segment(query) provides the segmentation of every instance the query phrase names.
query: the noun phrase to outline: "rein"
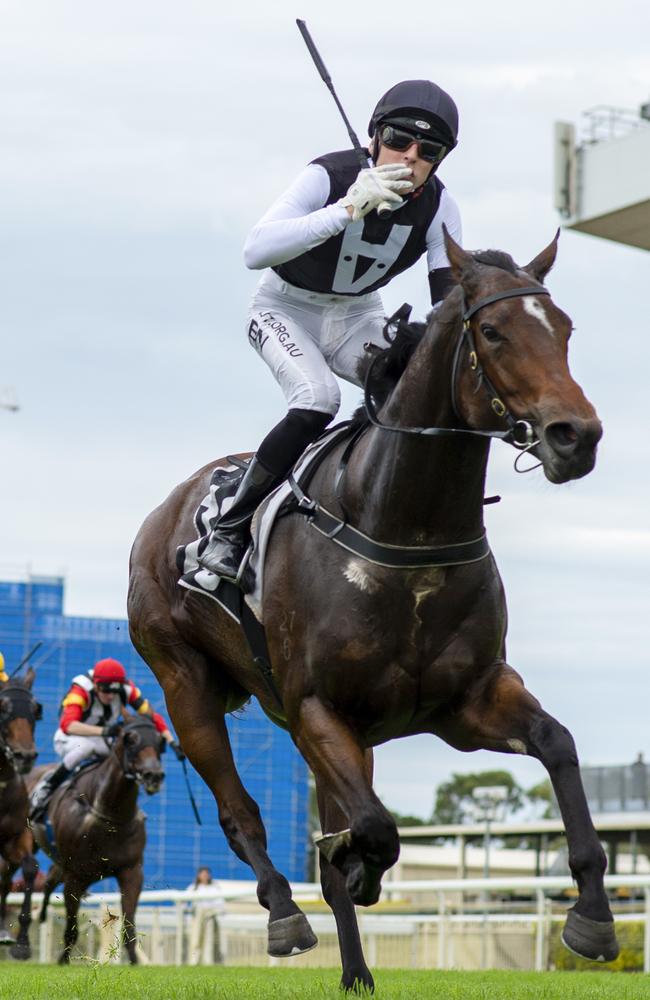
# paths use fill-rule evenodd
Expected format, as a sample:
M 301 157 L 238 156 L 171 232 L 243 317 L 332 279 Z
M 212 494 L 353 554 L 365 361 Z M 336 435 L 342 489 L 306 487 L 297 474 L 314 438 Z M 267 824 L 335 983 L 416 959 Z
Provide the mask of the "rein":
M 551 294 L 543 287 L 528 286 L 496 293 L 484 298 L 467 309 L 463 292 L 463 327 L 454 352 L 451 379 L 452 410 L 458 420 L 462 419 L 458 412 L 456 387 L 459 374 L 461 353 L 465 343 L 469 350 L 469 363 L 477 378 L 477 391 L 482 386 L 490 396 L 492 410 L 508 424 L 508 429 L 504 431 L 475 429 L 460 427 L 406 427 L 385 424 L 380 421 L 371 397 L 370 382 L 374 367 L 381 355 L 376 355 L 368 366 L 364 382 L 364 404 L 370 423 L 377 428 L 390 432 L 426 436 L 442 436 L 465 435 L 501 439 L 524 451 L 528 451 L 537 444 L 533 428 L 529 421 L 515 418 L 499 397 L 495 388 L 480 363 L 471 327 L 470 320 L 478 311 L 488 305 L 501 300 L 529 295 Z

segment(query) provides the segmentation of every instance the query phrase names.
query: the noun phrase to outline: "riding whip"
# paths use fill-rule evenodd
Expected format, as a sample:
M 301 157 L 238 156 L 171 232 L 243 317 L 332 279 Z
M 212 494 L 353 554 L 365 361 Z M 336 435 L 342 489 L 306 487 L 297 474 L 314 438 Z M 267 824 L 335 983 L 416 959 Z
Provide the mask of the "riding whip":
M 332 95 L 346 127 L 353 148 L 357 154 L 361 169 L 368 169 L 368 159 L 353 128 L 350 123 L 334 88 L 331 78 L 315 45 L 304 20 L 296 19 L 296 23 L 299 29 L 314 63 L 323 81 Z M 381 202 L 376 210 L 380 218 L 385 219 L 391 215 L 391 205 L 387 202 Z
M 43 644 L 41 640 L 34 645 L 34 646 L 28 654 L 24 656 L 9 676 L 9 680 L 10 679 L 15 676 L 15 675 Z
M 182 766 L 186 784 L 189 798 L 190 800 L 197 824 L 202 826 L 202 822 L 198 810 L 190 785 L 187 770 L 187 764 L 185 758 L 180 761 Z

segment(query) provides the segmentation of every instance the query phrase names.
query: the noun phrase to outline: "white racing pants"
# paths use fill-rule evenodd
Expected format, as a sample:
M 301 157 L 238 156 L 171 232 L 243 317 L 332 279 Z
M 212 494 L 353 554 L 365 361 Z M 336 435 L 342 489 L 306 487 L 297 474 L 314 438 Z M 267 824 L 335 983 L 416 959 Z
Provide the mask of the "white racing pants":
M 333 373 L 354 384 L 362 384 L 356 368 L 364 354 L 364 344 L 369 342 L 385 348 L 382 332 L 385 321 L 382 302 L 378 291 L 355 297 L 306 291 L 285 282 L 269 269 L 263 274 L 251 304 L 246 325 L 249 341 L 271 370 L 286 397 L 288 408 L 320 411 L 335 415 L 340 405 L 340 391 Z
M 53 743 L 55 751 L 62 759 L 63 763 L 68 770 L 72 770 L 82 760 L 96 754 L 100 756 L 108 756 L 110 749 L 105 740 L 102 736 L 89 736 L 71 735 L 65 734 L 60 728 L 56 730 Z

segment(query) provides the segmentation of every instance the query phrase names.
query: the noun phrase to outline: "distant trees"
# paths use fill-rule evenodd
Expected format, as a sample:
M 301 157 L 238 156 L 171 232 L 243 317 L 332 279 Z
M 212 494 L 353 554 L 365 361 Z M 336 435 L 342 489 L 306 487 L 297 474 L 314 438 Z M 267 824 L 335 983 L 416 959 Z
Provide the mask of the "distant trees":
M 526 806 L 532 806 L 538 818 L 545 818 L 551 815 L 553 796 L 550 780 L 546 779 L 527 790 L 520 785 L 508 770 L 490 770 L 481 772 L 453 773 L 450 779 L 437 787 L 433 811 L 429 822 L 433 824 L 459 824 L 476 820 L 476 801 L 474 795 L 474 789 L 486 786 L 504 786 L 509 790 L 501 808 L 504 817 L 516 813 Z
M 476 802 L 474 796 L 474 789 L 487 786 L 504 786 L 509 790 L 503 805 L 503 813 L 514 813 L 523 806 L 526 793 L 510 772 L 503 770 L 491 770 L 474 773 L 453 773 L 450 779 L 437 787 L 431 822 L 435 824 L 457 824 L 474 821 L 476 817 Z

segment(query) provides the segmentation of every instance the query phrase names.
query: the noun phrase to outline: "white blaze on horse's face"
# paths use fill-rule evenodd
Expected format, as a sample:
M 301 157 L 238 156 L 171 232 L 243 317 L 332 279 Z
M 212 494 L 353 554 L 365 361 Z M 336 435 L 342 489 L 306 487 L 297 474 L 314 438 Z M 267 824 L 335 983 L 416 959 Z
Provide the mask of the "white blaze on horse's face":
M 554 329 L 546 314 L 545 308 L 542 303 L 538 298 L 531 296 L 523 296 L 521 300 L 525 311 L 530 316 L 538 320 L 551 336 L 554 336 Z

